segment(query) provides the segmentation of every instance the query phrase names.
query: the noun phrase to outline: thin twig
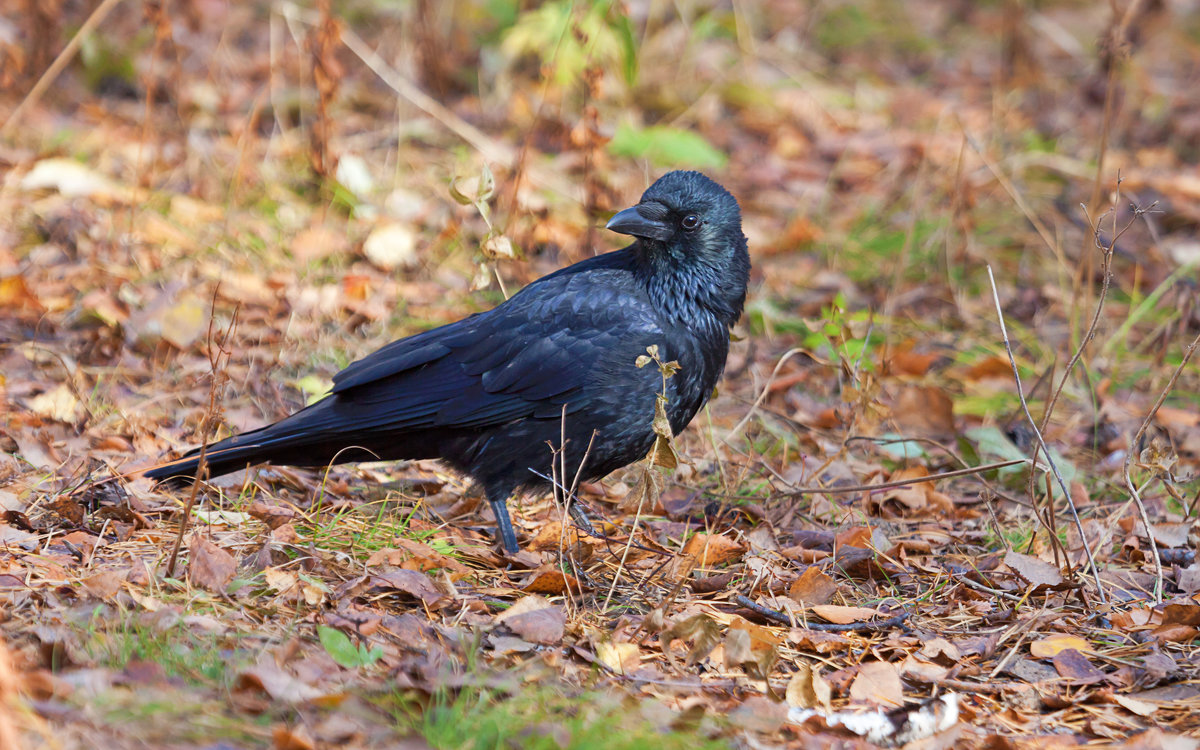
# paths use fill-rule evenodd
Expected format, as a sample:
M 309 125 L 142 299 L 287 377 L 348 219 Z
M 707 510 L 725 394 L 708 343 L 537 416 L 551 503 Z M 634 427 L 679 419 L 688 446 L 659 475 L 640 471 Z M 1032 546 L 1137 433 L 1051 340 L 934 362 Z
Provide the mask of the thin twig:
M 109 13 L 122 0 L 104 0 L 92 13 L 51 64 L 34 86 L 0 128 L 0 137 L 10 136 L 26 110 L 36 105 L 42 96 L 75 56 L 83 43 Z
M 750 419 L 769 394 L 771 385 L 784 363 L 794 356 L 806 352 L 805 348 L 794 348 L 789 350 L 780 358 L 758 396 L 747 413 L 729 432 L 723 439 L 726 444 L 730 443 Z
M 628 555 L 634 545 L 634 541 L 644 505 L 646 501 L 647 492 L 642 492 L 638 504 L 627 542 L 623 551 L 611 584 L 603 605 L 600 611 L 607 611 L 622 572 L 625 568 Z M 650 464 L 645 471 L 655 471 L 654 462 L 650 460 Z
M 902 625 L 910 616 L 910 612 L 904 612 L 887 619 L 874 621 L 842 624 L 830 623 L 807 623 L 802 627 L 808 630 L 828 632 L 865 632 L 888 629 Z M 757 603 L 742 594 L 738 594 L 733 597 L 736 603 L 754 611 L 764 617 L 791 627 L 795 627 L 792 619 L 786 614 Z
M 1070 492 L 1044 440 L 1043 435 L 1029 409 L 1008 334 L 993 273 L 989 263 L 987 268 L 1004 344 L 1014 376 L 1017 393 L 1024 413 L 1035 435 L 1058 485 L 1065 497 L 1070 498 Z M 1093 575 L 1101 602 L 1108 602 L 1097 567 L 1078 513 L 1073 503 L 1068 503 Z
M 1150 544 L 1156 572 L 1156 577 L 1154 594 L 1156 604 L 1162 601 L 1164 575 L 1153 532 L 1145 506 L 1137 489 L 1132 481 L 1130 469 L 1133 459 L 1149 425 L 1171 391 L 1182 372 L 1191 359 L 1200 343 L 1200 335 L 1197 336 L 1186 349 L 1179 365 L 1172 374 L 1166 386 L 1143 421 L 1130 446 L 1123 467 L 1123 476 L 1127 488 L 1138 507 Z
M 954 582 L 960 584 L 977 591 L 1013 601 L 1022 602 L 1024 598 L 1001 590 L 990 587 L 975 581 L 965 576 L 954 576 Z
M 994 679 L 1007 665 L 1017 653 L 1031 631 L 1040 624 L 1043 615 L 1040 613 L 1027 620 L 1017 622 L 1003 635 L 998 640 L 995 646 L 999 647 L 1013 635 L 1017 636 L 1016 642 L 997 663 L 993 670 L 988 675 L 989 680 Z M 1030 587 L 1022 598 L 1022 602 L 1029 597 L 1034 589 Z
M 578 506 L 577 489 L 594 443 L 597 431 L 593 430 L 587 446 L 575 473 L 572 485 L 563 497 L 563 512 L 560 523 L 559 552 L 560 559 L 567 559 L 573 571 L 579 573 L 580 567 L 574 557 L 574 544 L 570 555 L 566 554 L 565 546 L 567 517 L 570 516 L 577 527 L 582 527 L 585 532 L 589 533 L 593 531 L 582 510 Z M 566 453 L 567 439 L 565 429 L 567 405 L 563 404 L 560 425 L 559 469 L 552 460 L 552 478 L 560 470 L 564 479 L 566 474 Z M 552 488 L 552 496 L 559 497 L 561 484 L 554 478 Z M 583 594 L 582 587 L 579 593 L 581 599 Z M 570 596 L 569 581 L 567 587 Z
M 1109 59 L 1106 73 L 1105 90 L 1099 148 L 1096 164 L 1096 170 L 1090 195 L 1089 204 L 1095 206 L 1099 200 L 1112 127 L 1115 117 L 1117 98 L 1117 77 L 1119 62 L 1129 56 L 1128 39 L 1129 26 L 1139 14 L 1143 0 L 1131 0 L 1119 22 L 1115 25 L 1109 38 Z M 1084 253 L 1085 263 L 1081 265 L 1076 279 L 1079 284 L 1076 289 L 1091 289 L 1083 283 L 1084 278 L 1090 278 L 1094 268 L 1091 254 Z M 1113 10 L 1115 16 L 1116 8 L 1114 3 Z
M 239 306 L 235 306 L 230 322 L 219 342 L 214 342 L 215 307 L 219 285 L 213 292 L 213 314 L 210 314 L 208 335 L 211 378 L 208 407 L 201 425 L 201 445 L 196 474 L 182 517 L 166 570 L 166 577 L 173 579 L 180 550 L 198 494 L 198 489 L 207 472 L 207 452 L 213 419 L 217 409 L 218 391 L 222 377 L 220 361 L 223 354 L 228 362 L 230 353 L 225 347 L 236 325 Z
M 374 50 L 350 28 L 344 26 L 341 30 L 341 40 L 347 49 L 357 57 L 398 95 L 439 122 L 446 128 L 480 153 L 485 161 L 502 165 L 514 170 L 521 160 L 520 152 L 492 138 L 437 101 L 404 76 Z M 582 204 L 584 197 L 578 186 L 549 170 L 530 167 L 525 170 L 532 182 L 541 185 Z M 288 1 L 280 5 L 282 15 L 287 19 L 311 25 L 315 23 L 315 14 Z
M 1061 267 L 1066 268 L 1068 264 L 1061 248 L 1054 236 L 1024 199 L 1010 179 L 1003 173 L 998 165 L 989 157 L 981 144 L 964 127 L 963 132 L 969 144 L 1025 217 L 1033 226 L 1039 236 L 1050 250 L 1055 253 Z
M 1102 310 L 1109 290 L 1111 279 L 1111 264 L 1116 243 L 1120 236 L 1132 226 L 1134 220 L 1130 221 L 1120 232 L 1116 232 L 1114 213 L 1114 236 L 1106 248 L 1100 239 L 1100 223 L 1102 217 L 1093 222 L 1087 212 L 1087 207 L 1082 207 L 1093 229 L 1095 247 L 1102 251 L 1102 266 L 1103 278 L 1100 292 L 1092 319 L 1086 332 L 1066 366 L 1059 382 L 1044 410 L 1040 428 L 1043 432 L 1047 429 L 1057 403 L 1075 367 L 1080 360 L 1087 346 L 1093 339 L 1097 330 Z M 1052 520 L 1055 514 L 1053 495 L 1048 495 L 1049 515 Z M 1030 473 L 1029 490 L 1030 498 L 1034 497 L 1034 474 Z M 1052 521 L 1048 522 L 1037 513 L 1038 518 L 1049 528 L 1054 525 Z M 1032 458 L 1036 462 L 1040 447 L 1035 446 Z M 1067 494 L 1065 502 L 1073 506 L 1073 499 Z M 1118 172 L 1117 186 L 1118 192 L 1122 181 Z
M 791 497 L 809 494 L 843 494 L 857 492 L 867 492 L 898 487 L 904 487 L 914 484 L 927 483 L 954 477 L 978 474 L 983 472 L 1021 464 L 1033 464 L 1029 459 L 1022 458 L 998 462 L 985 465 L 924 476 L 891 481 L 879 484 L 827 487 L 810 487 L 798 488 L 782 494 L 783 497 Z

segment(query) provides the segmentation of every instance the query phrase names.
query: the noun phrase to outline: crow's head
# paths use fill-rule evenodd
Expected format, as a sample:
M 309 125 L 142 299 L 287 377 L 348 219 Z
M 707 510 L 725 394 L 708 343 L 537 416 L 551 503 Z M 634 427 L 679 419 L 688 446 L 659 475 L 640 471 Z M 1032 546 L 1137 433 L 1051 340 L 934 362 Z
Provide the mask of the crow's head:
M 607 224 L 608 229 L 640 238 L 651 251 L 663 252 L 675 261 L 698 260 L 721 266 L 740 250 L 744 253 L 745 239 L 742 233 L 740 208 L 735 198 L 720 185 L 699 172 L 689 171 L 674 171 L 663 176 L 646 190 L 637 205 L 615 214 Z
M 681 289 L 689 286 L 694 292 L 684 292 L 692 297 L 697 288 L 704 287 L 713 298 L 710 306 L 719 307 L 723 317 L 734 319 L 741 313 L 749 272 L 749 262 L 746 239 L 742 231 L 740 208 L 736 199 L 720 185 L 702 174 L 694 171 L 674 171 L 663 176 L 647 189 L 636 206 L 617 212 L 606 225 L 608 229 L 638 238 L 639 256 L 647 261 L 657 277 L 671 277 L 670 286 Z

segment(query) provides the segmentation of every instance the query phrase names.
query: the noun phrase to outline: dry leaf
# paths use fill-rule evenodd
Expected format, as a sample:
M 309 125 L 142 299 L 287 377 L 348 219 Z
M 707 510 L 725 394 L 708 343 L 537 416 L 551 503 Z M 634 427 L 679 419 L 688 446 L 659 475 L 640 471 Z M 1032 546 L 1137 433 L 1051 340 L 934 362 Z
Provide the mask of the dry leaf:
M 958 646 L 941 637 L 934 637 L 923 643 L 919 652 L 922 657 L 951 664 L 957 663 L 963 656 Z
M 1004 564 L 1022 579 L 1036 588 L 1041 587 L 1054 587 L 1063 583 L 1063 576 L 1058 568 L 1037 558 L 1009 550 L 1004 557 Z
M 1157 706 L 1125 695 L 1117 694 L 1112 694 L 1113 701 L 1133 713 L 1140 716 L 1149 716 L 1158 710 Z
M 1168 603 L 1164 606 L 1162 616 L 1162 624 L 1167 625 L 1176 624 L 1189 625 L 1191 626 L 1200 625 L 1200 606 L 1193 604 Z
M 803 708 L 818 708 L 827 712 L 831 710 L 832 689 L 828 682 L 821 677 L 819 670 L 815 670 L 806 662 L 797 662 L 797 670 L 789 680 L 785 694 L 786 700 L 789 706 Z
M 782 641 L 770 630 L 738 617 L 730 625 L 723 643 L 726 667 L 741 666 L 749 676 L 759 679 L 765 679 L 778 657 L 778 646 Z
M 256 690 L 266 693 L 271 699 L 287 704 L 295 704 L 311 701 L 324 695 L 322 691 L 305 683 L 276 666 L 269 657 L 263 657 L 258 665 L 240 673 L 234 687 L 235 690 Z
M 28 286 L 22 276 L 15 275 L 0 278 L 0 310 L 15 311 L 33 314 L 41 314 L 45 308 Z
M 77 423 L 83 412 L 83 408 L 70 388 L 65 384 L 59 384 L 54 388 L 30 399 L 27 406 L 31 411 L 44 417 L 71 424 Z
M 208 331 L 209 324 L 209 308 L 207 302 L 192 294 L 184 294 L 163 311 L 158 321 L 159 332 L 163 340 L 184 351 Z
M 382 270 L 392 270 L 398 268 L 414 268 L 420 263 L 416 249 L 417 245 L 417 235 L 415 229 L 409 225 L 398 223 L 385 223 L 375 228 L 366 239 L 363 246 L 363 252 L 369 261 Z
M 683 555 L 695 557 L 700 567 L 713 567 L 739 560 L 744 550 L 741 545 L 723 536 L 698 533 L 689 539 L 683 550 Z
M 874 661 L 861 664 L 849 690 L 850 700 L 888 707 L 897 707 L 903 704 L 903 690 L 899 674 L 895 666 L 887 662 Z
M 966 377 L 970 380 L 979 380 L 987 378 L 1003 378 L 1007 379 L 1012 377 L 1012 371 L 1011 366 L 1007 359 L 996 356 L 989 356 L 977 362 L 967 370 Z
M 1052 660 L 1053 665 L 1060 676 L 1073 683 L 1080 684 L 1092 684 L 1104 681 L 1105 675 L 1079 651 L 1075 649 L 1065 649 L 1056 654 Z
M 837 591 L 837 582 L 831 577 L 815 566 L 809 566 L 799 578 L 790 585 L 788 596 L 800 604 L 821 605 L 827 603 Z
M 216 593 L 222 593 L 233 579 L 237 566 L 236 559 L 228 552 L 198 534 L 193 537 L 190 547 L 190 557 L 188 567 L 188 578 L 192 584 Z
M 568 526 L 564 535 L 562 522 L 555 520 L 544 524 L 540 527 L 535 537 L 526 548 L 532 551 L 556 551 L 563 547 L 568 549 L 581 542 L 589 542 L 595 544 L 602 544 L 603 540 L 588 535 L 572 525 Z
M 424 572 L 443 568 L 451 571 L 455 574 L 454 578 L 469 574 L 471 570 L 459 561 L 438 551 L 428 544 L 416 540 L 403 537 L 395 537 L 391 542 L 397 546 L 378 550 L 369 557 L 366 564 L 368 568 L 383 565 L 391 565 Z
M 113 571 L 104 571 L 82 580 L 81 583 L 88 593 L 99 599 L 107 600 L 111 599 L 120 591 L 123 581 L 123 576 Z
M 728 718 L 733 725 L 743 730 L 761 734 L 772 735 L 780 730 L 787 718 L 788 712 L 787 704 L 777 702 L 763 696 L 753 695 L 746 699 L 730 713 Z
M 1194 524 L 1190 522 L 1182 523 L 1160 523 L 1152 524 L 1151 528 L 1156 542 L 1160 547 L 1183 547 L 1187 545 L 1190 533 Z
M 1030 654 L 1037 658 L 1050 658 L 1067 649 L 1073 649 L 1085 653 L 1093 653 L 1094 649 L 1089 642 L 1078 636 L 1067 634 L 1055 634 L 1030 643 Z
M 565 626 L 565 614 L 561 607 L 551 606 L 512 617 L 505 620 L 506 625 L 516 634 L 522 638 L 531 642 L 544 645 L 553 645 L 561 642 Z
M 512 241 L 506 235 L 492 235 L 485 240 L 481 247 L 481 252 L 486 259 L 494 261 L 499 260 L 512 260 L 516 255 Z
M 331 256 L 343 256 L 349 251 L 349 243 L 345 233 L 322 225 L 301 230 L 293 239 L 290 247 L 293 257 L 300 262 L 309 262 Z
M 298 725 L 293 727 L 283 726 L 276 726 L 272 728 L 272 750 L 316 750 L 317 746 L 310 734 L 308 729 L 303 725 Z
M 423 573 L 418 571 L 405 569 L 395 569 L 372 574 L 369 577 L 371 585 L 387 589 L 393 589 L 407 594 L 421 601 L 426 607 L 435 608 L 444 603 L 445 596 L 438 590 L 431 579 Z
M 665 485 L 665 480 L 662 473 L 654 468 L 653 463 L 645 459 L 634 467 L 637 477 L 634 486 L 618 504 L 618 510 L 625 512 L 652 512 L 657 509 L 660 503 L 660 496 Z M 655 441 L 661 441 L 662 437 L 658 437 Z
M 938 665 L 920 658 L 915 655 L 908 655 L 900 665 L 899 670 L 902 677 L 914 677 L 924 682 L 935 682 L 945 678 L 949 672 L 949 667 Z
M 577 592 L 581 590 L 581 583 L 576 577 L 568 575 L 557 569 L 543 569 L 535 572 L 531 579 L 522 586 L 523 590 L 529 593 L 544 595 L 561 595 L 571 591 Z
M 263 570 L 264 580 L 268 587 L 284 595 L 298 585 L 299 580 L 295 574 L 289 571 L 276 567 L 270 567 Z
M 903 375 L 920 376 L 926 374 L 934 362 L 944 356 L 936 353 L 917 353 L 912 350 L 910 345 L 892 352 L 887 360 L 888 373 Z
M 521 599 L 512 607 L 496 616 L 496 622 L 505 624 L 519 636 L 528 641 L 545 645 L 557 644 L 561 641 L 565 626 L 565 613 L 562 608 L 535 594 L 532 594 Z
M 664 653 L 675 668 L 680 669 L 670 648 L 673 640 L 693 640 L 693 646 L 686 660 L 688 666 L 695 665 L 708 656 L 718 643 L 721 634 L 720 625 L 707 614 L 697 614 L 676 623 L 659 635 L 659 641 Z
M 247 511 L 249 515 L 263 522 L 271 529 L 277 529 L 295 520 L 298 514 L 295 510 L 282 506 L 269 504 L 261 502 L 254 502 Z
M 919 437 L 941 437 L 955 434 L 955 425 L 952 400 L 942 389 L 934 386 L 914 386 L 902 389 L 892 407 L 892 416 L 903 433 Z
M 788 640 L 798 648 L 820 654 L 826 654 L 838 651 L 848 651 L 856 642 L 841 634 L 797 628 L 790 631 Z
M 864 622 L 883 615 L 878 610 L 871 608 L 834 605 L 816 605 L 811 608 L 813 613 L 829 622 L 837 624 L 847 624 L 857 622 Z
M 627 674 L 636 669 L 640 664 L 640 650 L 636 643 L 624 643 L 602 642 L 596 645 L 596 655 L 599 661 L 616 674 Z

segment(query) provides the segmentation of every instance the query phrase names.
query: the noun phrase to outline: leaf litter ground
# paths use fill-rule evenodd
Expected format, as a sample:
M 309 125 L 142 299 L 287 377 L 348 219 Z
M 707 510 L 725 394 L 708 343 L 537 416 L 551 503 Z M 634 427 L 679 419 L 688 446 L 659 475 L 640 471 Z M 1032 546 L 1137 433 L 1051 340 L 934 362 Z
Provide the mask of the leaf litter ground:
M 0 743 L 7 747 L 558 747 L 895 745 L 1017 747 L 1109 741 L 1142 747 L 1196 746 L 1198 570 L 1192 524 L 1200 430 L 1196 365 L 1175 372 L 1198 329 L 1195 280 L 1197 96 L 1179 56 L 1195 49 L 1196 8 L 1133 5 L 1116 16 L 1064 2 L 1034 9 L 762 4 L 639 20 L 635 36 L 618 12 L 557 5 L 575 40 L 545 52 L 553 13 L 439 15 L 423 4 L 408 17 L 375 7 L 338 25 L 285 6 L 216 9 L 185 2 L 178 19 L 146 11 L 156 41 L 122 51 L 140 27 L 136 13 L 110 15 L 88 51 L 0 142 L 0 212 L 0 506 Z M 386 342 L 493 305 L 524 282 L 617 243 L 594 227 L 636 197 L 652 174 L 674 165 L 705 167 L 742 199 L 755 267 L 751 298 L 718 396 L 677 442 L 675 470 L 645 465 L 577 489 L 593 533 L 577 528 L 557 497 L 529 497 L 513 506 L 524 549 L 512 561 L 497 557 L 479 493 L 432 461 L 302 471 L 281 466 L 215 479 L 192 509 L 176 575 L 166 573 L 188 496 L 125 474 L 203 439 L 271 421 L 324 392 L 332 372 Z M 54 28 L 2 53 L 22 71 L 2 93 L 12 112 L 72 32 Z M 1081 519 L 1077 527 L 1044 457 L 1029 471 L 1036 438 L 1021 407 L 987 279 L 991 264 L 1026 399 Z M 1099 306 L 1104 247 L 1112 247 L 1112 288 Z M 1025 459 L 1023 463 L 918 483 L 933 474 Z M 1064 378 L 1098 308 L 1093 339 Z M 1146 520 L 1123 480 L 1127 457 Z M 1165 574 L 1158 602 L 1152 541 Z

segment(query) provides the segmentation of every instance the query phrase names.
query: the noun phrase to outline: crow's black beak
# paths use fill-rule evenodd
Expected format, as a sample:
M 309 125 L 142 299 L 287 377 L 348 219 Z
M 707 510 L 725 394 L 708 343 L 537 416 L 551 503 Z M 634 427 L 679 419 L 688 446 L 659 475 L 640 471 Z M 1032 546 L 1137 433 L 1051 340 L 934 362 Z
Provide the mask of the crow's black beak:
M 673 233 L 672 227 L 662 221 L 645 216 L 639 209 L 645 210 L 648 206 L 640 205 L 625 209 L 615 214 L 606 224 L 606 228 L 615 232 L 643 238 L 664 241 L 670 239 Z

